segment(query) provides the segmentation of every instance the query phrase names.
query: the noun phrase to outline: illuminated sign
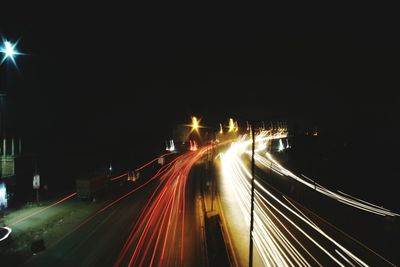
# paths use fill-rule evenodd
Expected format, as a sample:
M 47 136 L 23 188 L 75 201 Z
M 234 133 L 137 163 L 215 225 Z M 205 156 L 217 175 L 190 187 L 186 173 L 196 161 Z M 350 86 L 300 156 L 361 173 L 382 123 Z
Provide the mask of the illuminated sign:
M 34 175 L 33 180 L 33 189 L 39 189 L 40 187 L 40 176 L 41 175 L 38 174 Z

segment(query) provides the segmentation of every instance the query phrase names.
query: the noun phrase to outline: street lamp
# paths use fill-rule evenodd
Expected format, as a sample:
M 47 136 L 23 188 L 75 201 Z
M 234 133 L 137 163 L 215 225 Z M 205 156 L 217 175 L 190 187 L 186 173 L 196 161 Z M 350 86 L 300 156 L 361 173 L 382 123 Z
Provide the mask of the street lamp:
M 16 48 L 17 45 L 19 41 L 13 43 L 5 39 L 3 37 L 0 43 L 0 54 L 4 54 L 1 60 L 0 61 L 0 66 L 5 62 L 8 60 L 12 60 L 11 61 L 17 69 L 18 69 L 15 58 L 20 55 L 24 55 L 24 53 L 19 52 Z M 6 95 L 5 92 L 6 88 L 0 88 L 0 114 L 1 112 L 2 106 L 4 106 L 3 101 L 3 97 L 7 96 Z M 8 86 L 7 85 L 7 76 L 6 78 L 7 72 L 7 65 L 5 66 L 6 70 L 3 73 L 4 77 L 1 77 L 4 83 L 4 87 Z M 1 132 L 1 120 L 0 122 L 0 134 Z M 2 82 L 1 80 L 0 83 Z
M 1 154 L 6 158 L 6 140 L 5 133 L 3 137 L 4 130 L 5 110 L 5 106 L 4 104 L 5 100 L 6 92 L 5 92 L 7 88 L 2 88 L 7 86 L 7 64 L 3 67 L 6 69 L 2 72 L 4 76 L 0 78 L 0 138 L 4 138 L 3 141 L 3 148 Z M 19 55 L 23 55 L 23 53 L 20 53 L 16 48 L 18 41 L 14 43 L 3 38 L 0 40 L 0 67 L 4 63 L 8 61 L 12 62 L 18 71 L 18 69 L 15 58 Z M 0 189 L 0 191 L 5 193 L 6 188 L 4 184 L 4 191 Z M 0 171 L 0 176 L 4 175 L 3 174 L 3 170 Z M 2 159 L 3 162 L 6 159 Z M 1 57 L 3 53 L 2 58 Z M 1 83 L 4 82 L 4 84 Z
M 193 116 L 191 117 L 192 123 L 190 124 L 184 126 L 186 126 L 191 128 L 190 132 L 188 134 L 186 139 L 190 136 L 192 132 L 196 132 L 200 137 L 199 129 L 202 128 L 203 128 L 200 124 L 201 119 L 197 119 L 197 117 Z
M 2 59 L 0 63 L 0 65 L 4 63 L 7 59 L 10 59 L 16 67 L 17 66 L 15 60 L 16 56 L 21 55 L 22 55 L 16 48 L 18 41 L 14 43 L 11 42 L 7 40 L 3 39 L 3 43 L 1 47 L 0 48 L 0 52 L 4 54 Z
M 198 131 L 199 127 L 199 122 L 195 116 L 193 116 L 192 119 L 192 131 Z
M 251 165 L 251 198 L 250 219 L 250 236 L 249 257 L 249 267 L 253 267 L 253 238 L 254 218 L 254 207 L 255 187 L 255 161 L 254 157 L 255 153 L 255 138 L 254 123 L 251 123 L 250 128 L 251 132 L 252 144 Z
M 14 43 L 6 39 L 2 38 L 1 42 L 0 43 L 0 53 L 4 55 L 3 56 L 0 60 L 0 65 L 9 60 L 13 63 L 16 68 L 18 69 L 15 59 L 18 55 L 23 55 L 23 53 L 19 52 L 16 48 L 18 41 Z M 3 99 L 6 95 L 5 90 L 8 88 L 0 88 L 0 135 L 2 135 L 3 117 L 4 117 L 3 113 L 4 99 Z M 7 83 L 6 71 L 4 71 L 3 77 L 1 77 L 4 82 L 4 87 L 6 87 Z M 6 67 L 5 65 L 6 69 L 7 71 L 7 65 Z

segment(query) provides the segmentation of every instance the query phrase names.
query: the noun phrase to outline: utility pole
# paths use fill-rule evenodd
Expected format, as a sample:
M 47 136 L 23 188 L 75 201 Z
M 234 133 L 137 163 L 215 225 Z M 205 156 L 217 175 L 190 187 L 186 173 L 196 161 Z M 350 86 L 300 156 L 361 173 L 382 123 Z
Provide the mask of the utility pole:
M 35 173 L 33 179 L 33 188 L 36 192 L 36 202 L 38 206 L 39 204 L 39 197 L 40 181 L 40 175 L 38 174 L 37 163 L 37 158 L 35 158 Z
M 212 182 L 211 203 L 211 211 L 215 210 L 214 209 L 214 203 L 216 187 L 216 182 L 215 171 L 213 162 L 214 156 L 215 150 L 214 152 L 215 147 L 215 143 L 216 135 L 214 131 L 213 136 L 212 144 L 211 157 L 212 178 Z
M 251 172 L 252 176 L 251 183 L 251 200 L 250 221 L 250 238 L 249 263 L 249 267 L 253 267 L 253 234 L 254 214 L 254 194 L 255 174 L 254 175 L 255 165 L 254 157 L 255 149 L 255 141 L 254 124 L 251 124 L 252 145 L 252 163 Z

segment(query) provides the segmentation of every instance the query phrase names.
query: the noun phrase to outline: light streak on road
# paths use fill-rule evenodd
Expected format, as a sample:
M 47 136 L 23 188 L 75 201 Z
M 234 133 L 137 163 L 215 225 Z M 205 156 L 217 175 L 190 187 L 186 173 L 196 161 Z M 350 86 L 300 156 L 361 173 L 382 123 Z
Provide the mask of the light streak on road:
M 210 147 L 204 147 L 194 151 L 189 151 L 177 158 L 163 170 L 165 171 L 157 175 L 159 183 L 152 193 L 141 213 L 139 217 L 134 224 L 119 254 L 114 266 L 176 266 L 183 266 L 184 252 L 184 236 L 185 226 L 186 184 L 188 177 L 190 171 L 195 162 L 199 160 Z
M 9 226 L 14 226 L 32 217 L 42 213 L 47 210 L 58 205 L 71 198 L 77 195 L 77 192 L 75 192 L 59 200 L 48 206 L 38 210 L 28 215 L 24 216 L 9 224 Z M 157 178 L 157 176 L 161 174 L 166 167 L 170 166 L 174 160 L 170 163 L 165 165 L 158 171 L 156 175 L 143 184 L 137 187 L 121 197 L 106 206 L 97 212 L 94 216 L 90 217 L 90 219 L 96 215 L 123 199 L 149 183 L 153 180 Z M 169 153 L 163 154 L 140 167 L 136 169 L 136 171 L 140 170 L 148 166 L 157 160 L 161 157 L 163 157 L 171 155 L 177 153 L 175 152 L 171 152 Z M 127 176 L 127 173 L 124 173 L 120 175 L 110 179 L 110 181 L 112 181 Z M 88 220 L 84 221 L 85 222 Z
M 327 263 L 339 266 L 370 266 L 365 259 L 361 259 L 361 255 L 357 255 L 344 246 L 338 238 L 326 232 L 314 221 L 303 213 L 282 195 L 274 193 L 267 188 L 256 177 L 255 186 L 254 221 L 253 239 L 255 247 L 265 266 L 321 266 Z M 222 196 L 236 209 L 232 208 L 230 220 L 245 220 L 247 232 L 250 228 L 250 208 L 251 174 L 248 167 L 244 164 L 243 159 L 251 153 L 251 137 L 244 135 L 230 145 L 226 152 L 220 154 L 221 164 L 221 184 L 220 188 Z M 272 139 L 278 139 L 286 137 L 283 129 L 279 129 L 277 134 L 262 132 L 255 137 L 257 151 L 254 158 L 257 162 L 283 176 L 292 178 L 311 188 L 315 188 L 322 194 L 357 208 L 382 215 L 395 216 L 399 215 L 380 207 L 344 194 L 339 194 L 332 192 L 318 184 L 312 183 L 295 175 L 281 165 L 269 154 L 262 156 L 266 144 Z M 381 257 L 379 261 L 384 260 L 386 264 L 392 264 Z
M 255 160 L 259 163 L 265 167 L 270 169 L 277 173 L 293 179 L 299 182 L 308 187 L 313 189 L 322 194 L 328 197 L 336 200 L 340 202 L 358 209 L 382 216 L 400 216 L 400 214 L 391 211 L 387 209 L 341 192 L 336 193 L 330 190 L 315 182 L 311 179 L 303 175 L 302 176 L 307 179 L 301 178 L 285 168 L 274 159 L 271 154 L 267 152 L 265 157 L 260 154 L 259 153 L 255 154 Z M 247 154 L 251 154 L 251 152 L 247 150 Z
M 96 215 L 104 211 L 112 206 L 116 204 L 123 199 L 127 197 L 140 189 L 144 187 L 150 183 L 154 180 L 158 178 L 159 178 L 159 176 L 168 171 L 168 167 L 172 165 L 175 161 L 176 161 L 181 157 L 178 157 L 162 167 L 157 173 L 145 182 L 142 184 L 136 187 L 124 195 L 123 195 L 110 203 L 98 211 L 97 211 L 95 215 Z
M 152 163 L 156 161 L 160 158 L 168 156 L 174 154 L 176 154 L 176 152 L 168 152 L 170 153 L 166 153 L 155 158 L 149 162 L 143 165 L 142 166 L 135 169 L 136 172 L 141 170 L 152 164 Z
M 60 204 L 65 201 L 75 196 L 77 193 L 75 192 L 63 198 L 48 206 L 32 213 L 19 219 L 14 222 L 10 224 L 9 225 L 9 226 L 13 226 L 21 222 L 26 220 L 27 219 L 39 214 L 55 206 Z
M 135 172 L 137 172 L 149 166 L 153 163 L 157 161 L 160 157 L 161 158 L 171 155 L 176 154 L 176 152 L 174 151 L 167 153 L 159 156 L 155 158 L 141 166 L 135 169 Z M 110 181 L 112 181 L 123 178 L 124 177 L 128 176 L 128 174 L 127 172 L 119 175 L 110 179 Z
M 115 180 L 120 179 L 128 175 L 127 173 L 124 173 L 122 174 L 110 179 L 110 181 L 114 181 Z

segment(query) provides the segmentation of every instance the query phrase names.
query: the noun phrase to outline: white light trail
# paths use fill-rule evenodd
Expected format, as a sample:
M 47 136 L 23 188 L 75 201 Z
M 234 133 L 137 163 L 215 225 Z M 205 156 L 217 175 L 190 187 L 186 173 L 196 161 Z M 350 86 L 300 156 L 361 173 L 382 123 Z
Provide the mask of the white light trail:
M 365 261 L 345 247 L 337 240 L 325 232 L 312 220 L 286 198 L 280 199 L 256 180 L 255 185 L 254 220 L 253 237 L 254 245 L 265 266 L 322 266 L 323 264 L 318 258 L 323 255 L 323 259 L 340 266 L 353 265 L 369 266 Z M 249 227 L 250 215 L 251 187 L 251 174 L 248 167 L 244 163 L 242 159 L 250 154 L 252 139 L 247 135 L 243 135 L 237 141 L 232 143 L 226 152 L 220 154 L 222 175 L 221 190 L 224 197 L 229 196 L 229 201 L 238 207 L 238 213 L 233 214 L 233 220 L 245 220 Z M 359 209 L 386 216 L 398 216 L 398 214 L 365 201 L 361 200 L 340 192 L 336 193 L 316 183 L 307 177 L 299 177 L 279 164 L 269 153 L 262 155 L 270 139 L 279 139 L 288 137 L 283 129 L 279 129 L 275 135 L 270 132 L 263 131 L 255 137 L 256 147 L 255 161 L 282 176 L 291 178 L 311 188 L 324 195 Z M 308 240 L 307 244 L 311 244 L 311 251 L 302 241 Z
M 372 213 L 383 216 L 400 216 L 400 214 L 392 212 L 385 208 L 379 206 L 343 193 L 339 191 L 336 193 L 330 190 L 315 182 L 311 179 L 303 175 L 306 180 L 294 174 L 290 171 L 285 168 L 281 165 L 274 159 L 270 153 L 266 153 L 266 158 L 258 153 L 255 156 L 255 160 L 259 163 L 265 167 L 270 169 L 280 174 L 284 175 L 293 179 L 297 181 L 310 188 L 314 189 L 318 192 L 347 205 Z M 251 154 L 251 151 L 247 151 L 247 154 Z
M 0 227 L 0 228 L 5 230 L 6 232 L 6 234 L 2 237 L 0 237 L 0 241 L 4 240 L 11 234 L 12 230 L 11 228 L 7 227 Z

